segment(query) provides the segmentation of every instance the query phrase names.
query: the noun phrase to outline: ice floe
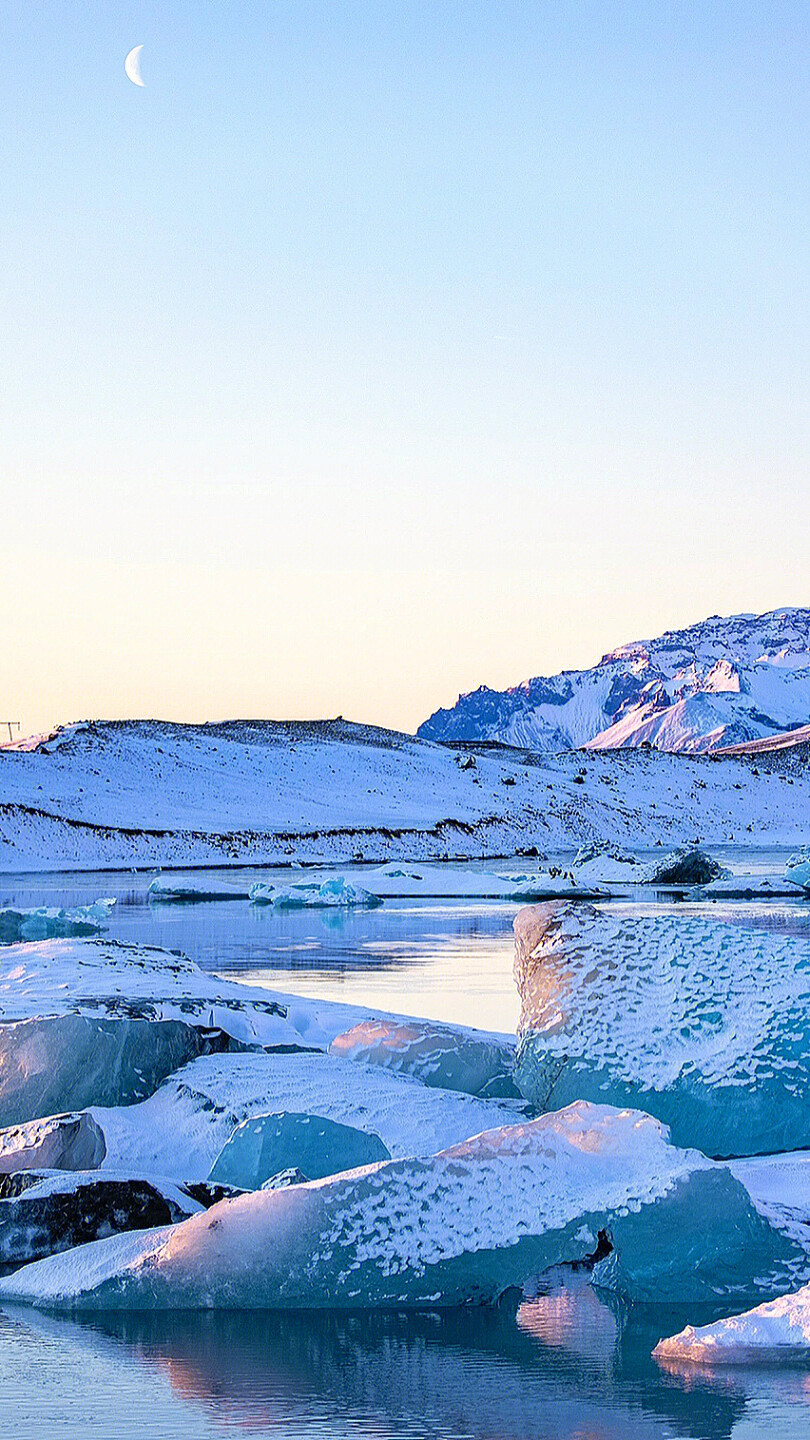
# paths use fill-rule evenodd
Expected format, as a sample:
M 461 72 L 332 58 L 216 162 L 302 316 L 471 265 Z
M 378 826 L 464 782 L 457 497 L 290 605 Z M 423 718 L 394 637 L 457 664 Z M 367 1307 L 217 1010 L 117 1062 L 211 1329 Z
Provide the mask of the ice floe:
M 271 905 L 278 909 L 327 908 L 374 908 L 382 903 L 381 897 L 346 880 L 342 875 L 322 882 L 301 882 L 287 887 L 276 887 L 270 884 L 260 882 L 250 888 L 249 897 L 253 904 Z
M 240 885 L 238 879 L 223 881 L 219 877 L 215 882 L 204 877 L 192 880 L 174 877 L 170 873 L 157 875 L 148 886 L 147 894 L 151 902 L 182 903 L 195 903 L 211 901 L 243 900 L 249 898 L 249 888 L 246 884 Z
M 603 1229 L 613 1248 L 601 1281 L 630 1299 L 651 1300 L 663 1294 L 685 1301 L 732 1293 L 755 1293 L 763 1275 L 773 1285 L 793 1254 L 789 1242 L 756 1213 L 743 1187 L 727 1171 L 696 1152 L 672 1147 L 664 1128 L 649 1116 L 581 1102 L 555 1114 L 479 1134 L 431 1157 L 387 1161 L 325 1180 L 243 1195 L 172 1227 L 100 1241 L 33 1263 L 0 1281 L 0 1298 L 52 1308 L 95 1309 L 299 1308 L 450 1305 L 491 1302 L 554 1264 L 580 1259 L 595 1249 Z
M 771 1362 L 796 1357 L 805 1360 L 810 1356 L 810 1285 L 806 1285 L 794 1293 L 783 1295 L 746 1312 L 700 1327 L 689 1325 L 676 1335 L 662 1340 L 653 1351 L 654 1357 L 665 1365 L 682 1362 L 715 1365 L 746 1365 L 755 1362 Z
M 810 938 L 706 917 L 612 916 L 587 906 L 545 905 L 523 909 L 516 918 L 516 978 L 522 1002 L 515 1080 L 523 1094 L 540 1109 L 553 1109 L 579 1098 L 643 1108 L 669 1124 L 676 1144 L 696 1145 L 710 1155 L 744 1155 L 803 1146 L 810 1142 Z
M 787 880 L 805 889 L 810 891 L 810 848 L 804 846 L 800 851 L 792 855 L 787 862 L 785 875 Z

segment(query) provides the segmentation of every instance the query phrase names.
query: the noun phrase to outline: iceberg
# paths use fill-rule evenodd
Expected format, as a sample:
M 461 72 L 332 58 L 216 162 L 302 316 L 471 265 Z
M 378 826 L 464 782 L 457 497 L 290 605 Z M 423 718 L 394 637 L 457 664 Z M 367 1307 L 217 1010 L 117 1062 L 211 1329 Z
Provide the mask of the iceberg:
M 810 938 L 701 916 L 682 919 L 664 915 L 615 917 L 586 906 L 543 905 L 522 910 L 515 919 L 515 975 L 522 1002 L 515 1079 L 522 1094 L 541 1111 L 554 1109 L 577 1098 L 642 1108 L 669 1124 L 676 1144 L 693 1145 L 713 1156 L 737 1156 L 803 1147 L 810 1143 Z
M 704 885 L 724 877 L 728 874 L 719 863 L 698 846 L 683 846 L 645 867 L 639 878 L 642 883 L 667 887 Z
M 310 1181 L 392 1158 L 387 1148 L 376 1134 L 330 1120 L 317 1114 L 280 1112 L 256 1117 L 243 1121 L 232 1134 L 214 1163 L 209 1179 L 255 1191 L 270 1181 L 277 1181 L 282 1174 L 299 1173 Z
M 92 1114 L 103 1135 L 106 1147 L 105 1168 L 137 1170 L 143 1174 L 158 1174 L 184 1181 L 205 1181 L 224 1146 L 241 1122 L 280 1111 L 310 1114 L 377 1135 L 393 1157 L 429 1155 L 480 1131 L 502 1125 L 516 1118 L 515 1107 L 506 1101 L 485 1101 L 455 1092 L 438 1090 L 384 1070 L 319 1052 L 246 1052 L 239 1054 L 213 1055 L 194 1061 L 167 1079 L 155 1094 L 142 1103 L 126 1107 L 94 1108 Z
M 166 1077 L 192 1059 L 226 1047 L 228 1040 L 220 1030 L 207 1032 L 178 1020 L 110 1019 L 78 1014 L 66 1014 L 0 1025 L 0 1125 L 4 1127 L 94 1105 L 129 1105 L 150 1095 Z
M 0 1130 L 0 1175 L 15 1174 L 32 1169 L 90 1170 L 100 1165 L 107 1152 L 103 1133 L 97 1121 L 86 1111 L 75 1114 L 62 1114 L 28 1122 Z
M 272 905 L 278 909 L 319 908 L 375 908 L 383 902 L 379 896 L 347 881 L 342 876 L 322 882 L 301 883 L 282 888 L 265 883 L 257 883 L 250 888 L 249 897 L 253 904 Z
M 653 1351 L 654 1358 L 667 1367 L 673 1362 L 676 1366 L 684 1362 L 713 1365 L 747 1365 L 755 1362 L 766 1363 L 793 1358 L 807 1359 L 810 1355 L 810 1285 L 806 1285 L 794 1293 L 783 1295 L 743 1313 L 700 1327 L 689 1325 L 676 1335 L 662 1340 Z
M 0 944 L 12 944 L 23 940 L 34 941 L 47 939 L 86 936 L 97 933 L 102 930 L 115 904 L 115 899 L 100 899 L 89 905 L 65 908 L 53 907 L 21 908 L 7 906 L 0 908 Z
M 424 1308 L 493 1303 L 551 1266 L 580 1259 L 596 1249 L 600 1230 L 607 1234 L 613 1265 L 602 1278 L 629 1300 L 697 1300 L 784 1284 L 793 1248 L 756 1213 L 746 1193 L 725 1167 L 670 1144 L 664 1127 L 647 1115 L 579 1102 L 556 1114 L 479 1134 L 431 1157 L 390 1160 L 332 1178 L 239 1196 L 175 1226 L 107 1239 L 35 1262 L 0 1281 L 0 1300 L 58 1309 L 264 1309 L 398 1306 Z
M 790 898 L 800 894 L 800 887 L 794 882 L 777 880 L 767 876 L 757 876 L 732 875 L 709 882 L 690 891 L 689 900 L 775 899 Z
M 810 891 L 810 847 L 803 847 L 800 851 L 790 856 L 786 866 L 785 877 L 789 882 Z
M 424 1084 L 462 1092 L 479 1097 L 518 1097 L 513 1078 L 515 1044 L 501 1037 L 469 1032 L 429 1021 L 393 1019 L 365 1019 L 334 1039 L 329 1048 L 331 1054 L 358 1060 L 414 1077 Z

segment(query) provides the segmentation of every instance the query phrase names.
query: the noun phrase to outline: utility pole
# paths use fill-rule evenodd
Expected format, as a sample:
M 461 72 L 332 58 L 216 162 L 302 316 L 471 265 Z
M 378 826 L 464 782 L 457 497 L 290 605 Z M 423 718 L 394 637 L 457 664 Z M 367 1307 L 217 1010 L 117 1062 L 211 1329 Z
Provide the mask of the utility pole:
M 0 722 L 0 726 L 7 726 L 9 734 L 9 742 L 13 741 L 13 729 L 15 726 L 19 733 L 20 727 L 20 721 L 15 721 L 4 720 Z

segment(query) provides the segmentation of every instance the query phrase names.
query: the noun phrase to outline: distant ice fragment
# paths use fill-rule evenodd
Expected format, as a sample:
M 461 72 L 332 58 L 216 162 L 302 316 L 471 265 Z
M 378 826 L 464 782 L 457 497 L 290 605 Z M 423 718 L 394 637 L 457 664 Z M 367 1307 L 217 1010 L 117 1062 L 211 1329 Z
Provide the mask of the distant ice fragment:
M 673 886 L 688 886 L 705 885 L 728 874 L 717 861 L 698 846 L 682 846 L 644 868 L 639 880 L 650 885 Z
M 297 1112 L 279 1112 L 250 1118 L 242 1122 L 232 1134 L 214 1163 L 209 1179 L 255 1191 L 282 1172 L 299 1171 L 314 1180 L 391 1158 L 390 1153 L 377 1134 L 336 1122 L 318 1114 Z
M 380 1018 L 365 1020 L 335 1038 L 330 1046 L 330 1053 L 376 1065 L 416 1078 L 425 1084 L 481 1097 L 517 1097 L 519 1093 L 513 1079 L 515 1053 L 514 1044 L 498 1037 L 489 1037 L 431 1021 Z
M 341 877 L 322 882 L 302 883 L 282 888 L 260 883 L 250 887 L 250 898 L 253 903 L 270 904 L 279 909 L 306 908 L 374 908 L 382 903 L 381 898 L 359 886 L 351 884 Z
M 92 1170 L 103 1163 L 106 1152 L 106 1145 L 102 1129 L 94 1117 L 86 1111 L 75 1114 L 59 1114 L 9 1127 L 0 1130 L 0 1175 L 35 1169 L 53 1169 L 69 1171 Z
M 792 855 L 787 862 L 785 878 L 794 884 L 810 891 L 810 847 L 803 847 L 800 851 Z
M 793 1358 L 810 1359 L 810 1284 L 793 1293 L 780 1296 L 744 1313 L 701 1327 L 688 1326 L 676 1335 L 663 1340 L 654 1348 L 653 1357 L 664 1365 L 687 1363 L 715 1365 L 746 1365 L 757 1362 L 768 1363 Z
M 213 882 L 204 878 L 194 880 L 175 878 L 170 874 L 161 873 L 150 883 L 147 893 L 150 900 L 174 903 L 193 903 L 247 899 L 249 892 L 248 887 L 239 883 L 238 879 Z
M 540 1110 L 553 1110 L 578 1098 L 643 1108 L 670 1125 L 675 1143 L 695 1146 L 712 1155 L 747 1155 L 810 1145 L 810 939 L 703 916 L 677 919 L 667 915 L 615 917 L 586 906 L 544 905 L 522 910 L 515 919 L 516 950 L 515 975 L 522 1002 L 515 1081 L 525 1097 Z
M 10 906 L 0 908 L 0 944 L 11 944 L 23 941 L 36 941 L 54 938 L 78 937 L 92 935 L 102 930 L 115 904 L 115 899 L 100 899 L 89 905 L 64 908 L 55 907 L 21 908 Z
M 293 1185 L 308 1183 L 310 1177 L 306 1176 L 296 1166 L 282 1171 L 263 1182 L 259 1188 L 263 1190 L 275 1190 L 287 1188 Z
M 172 1228 L 106 1240 L 31 1264 L 0 1282 L 0 1299 L 59 1309 L 418 1307 L 489 1303 L 553 1265 L 578 1259 L 595 1249 L 600 1230 L 607 1231 L 614 1265 L 604 1279 L 629 1299 L 696 1301 L 724 1294 L 757 1294 L 763 1285 L 782 1285 L 793 1258 L 792 1246 L 755 1212 L 745 1191 L 725 1167 L 669 1144 L 665 1130 L 648 1115 L 580 1103 L 551 1116 L 483 1133 L 429 1158 L 393 1160 L 329 1179 L 239 1196 Z

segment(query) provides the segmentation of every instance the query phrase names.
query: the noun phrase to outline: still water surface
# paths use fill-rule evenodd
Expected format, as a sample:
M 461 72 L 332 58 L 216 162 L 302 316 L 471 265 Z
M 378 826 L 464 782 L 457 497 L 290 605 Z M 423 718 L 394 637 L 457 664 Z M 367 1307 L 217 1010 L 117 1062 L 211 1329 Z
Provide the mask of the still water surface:
M 655 1341 L 691 1322 L 712 1318 L 665 1305 L 627 1313 L 585 1285 L 496 1312 L 453 1312 L 445 1314 L 118 1316 L 80 1322 L 16 1310 L 0 1315 L 0 1432 L 6 1440 L 204 1440 L 235 1435 L 308 1440 L 589 1440 L 810 1440 L 810 1367 L 662 1371 L 650 1358 Z M 108 934 L 182 950 L 206 968 L 277 988 L 507 1031 L 516 1027 L 517 1007 L 512 981 L 512 920 L 518 907 L 490 901 L 402 900 L 365 913 L 287 912 L 278 916 L 240 900 L 177 906 L 147 903 L 145 875 L 86 875 L 0 878 L 0 904 L 82 904 L 105 894 L 118 897 Z M 733 919 L 810 932 L 810 907 L 802 901 L 711 907 Z M 632 895 L 615 906 L 657 906 L 678 916 L 695 910 L 671 899 Z M 758 873 L 778 873 L 782 857 L 767 854 L 758 860 Z

